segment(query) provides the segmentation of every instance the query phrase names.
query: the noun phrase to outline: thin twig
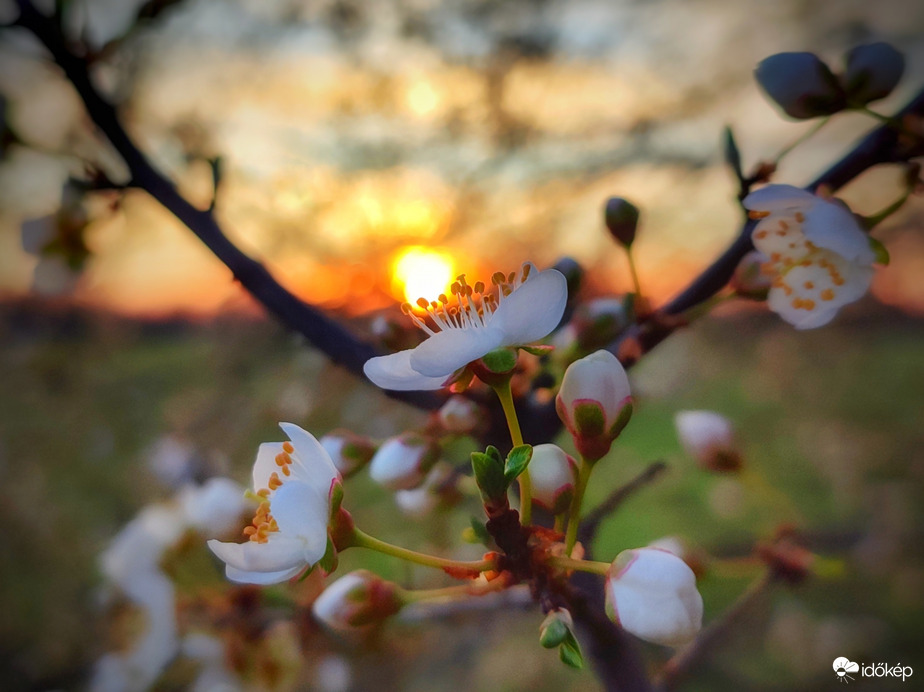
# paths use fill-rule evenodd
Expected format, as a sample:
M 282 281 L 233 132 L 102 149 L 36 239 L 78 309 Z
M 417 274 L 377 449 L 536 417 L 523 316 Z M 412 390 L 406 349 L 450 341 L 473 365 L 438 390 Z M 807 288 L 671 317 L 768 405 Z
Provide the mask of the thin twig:
M 707 626 L 691 644 L 674 655 L 665 665 L 660 674 L 656 689 L 665 691 L 671 689 L 699 663 L 711 653 L 714 648 L 739 622 L 742 618 L 763 596 L 777 580 L 773 572 L 768 570 L 750 585 L 735 602 L 722 615 Z
M 580 540 L 585 545 L 592 541 L 602 522 L 608 517 L 624 502 L 637 491 L 651 483 L 661 476 L 668 468 L 667 464 L 660 460 L 650 464 L 647 468 L 630 481 L 612 491 L 608 497 L 591 511 L 582 519 L 579 531 Z

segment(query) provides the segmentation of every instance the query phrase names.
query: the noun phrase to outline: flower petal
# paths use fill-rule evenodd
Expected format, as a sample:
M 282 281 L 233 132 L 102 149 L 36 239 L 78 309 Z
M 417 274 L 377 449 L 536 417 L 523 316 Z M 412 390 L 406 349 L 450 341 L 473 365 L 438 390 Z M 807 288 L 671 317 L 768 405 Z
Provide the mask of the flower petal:
M 868 264 L 874 263 L 875 256 L 869 244 L 868 236 L 860 227 L 856 219 L 851 212 L 836 202 L 821 201 L 806 211 L 806 218 L 803 228 L 806 238 L 818 246 L 832 251 L 850 261 Z
M 489 326 L 499 328 L 503 333 L 503 341 L 498 345 L 507 346 L 526 344 L 542 339 L 552 332 L 558 325 L 562 318 L 567 300 L 567 282 L 563 274 L 554 269 L 548 269 L 531 277 L 511 294 L 503 299 L 494 314 Z
M 364 364 L 364 372 L 370 381 L 381 388 L 395 391 L 428 390 L 434 390 L 442 388 L 447 378 L 446 376 L 430 377 L 420 374 L 411 367 L 410 360 L 412 349 L 384 356 L 374 357 Z
M 283 451 L 282 443 L 260 443 L 252 474 L 253 482 L 253 490 L 256 491 L 269 487 L 269 480 L 272 473 L 278 472 L 280 467 L 276 464 L 275 457 Z
M 457 370 L 504 344 L 507 336 L 492 322 L 486 327 L 447 330 L 434 334 L 410 352 L 410 367 L 417 372 L 428 377 L 440 377 L 444 380 Z
M 266 544 L 250 541 L 243 543 L 230 543 L 211 539 L 206 543 L 213 553 L 229 565 L 242 571 L 275 572 L 293 568 L 297 565 L 304 565 L 304 541 L 299 538 L 282 536 L 279 532 L 270 535 Z
M 771 212 L 797 208 L 805 208 L 820 201 L 815 195 L 801 188 L 789 185 L 772 184 L 752 192 L 745 197 L 742 203 L 746 209 L 764 212 Z
M 300 564 L 288 569 L 271 572 L 249 571 L 238 569 L 230 565 L 226 565 L 226 577 L 231 581 L 238 583 L 242 583 L 262 585 L 266 585 L 278 583 L 284 581 L 293 577 L 306 568 L 306 564 Z
M 271 512 L 279 527 L 279 532 L 284 536 L 292 536 L 301 539 L 301 548 L 304 561 L 313 564 L 322 558 L 327 546 L 329 511 L 328 489 L 320 490 L 316 487 L 297 481 L 288 481 L 276 490 L 271 502 Z
M 327 452 L 314 436 L 295 424 L 280 421 L 279 426 L 289 438 L 295 448 L 296 454 L 293 458 L 293 467 L 301 465 L 308 473 L 310 483 L 324 486 L 325 495 L 329 489 L 331 481 L 335 478 L 340 478 L 340 474 Z M 298 470 L 293 468 L 293 472 Z

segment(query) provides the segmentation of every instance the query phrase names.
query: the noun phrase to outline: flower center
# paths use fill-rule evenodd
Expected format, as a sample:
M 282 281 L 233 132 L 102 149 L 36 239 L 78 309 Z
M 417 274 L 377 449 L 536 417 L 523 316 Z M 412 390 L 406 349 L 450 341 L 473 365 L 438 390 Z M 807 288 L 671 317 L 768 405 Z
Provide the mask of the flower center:
M 248 536 L 250 541 L 261 543 L 266 543 L 270 533 L 278 532 L 279 528 L 277 522 L 270 513 L 271 507 L 270 494 L 281 486 L 284 478 L 291 475 L 290 467 L 293 462 L 291 455 L 294 451 L 293 445 L 289 441 L 282 443 L 283 451 L 276 455 L 275 460 L 276 465 L 280 468 L 283 478 L 280 478 L 279 472 L 274 472 L 269 476 L 268 487 L 256 491 L 257 495 L 264 498 L 256 510 L 252 523 L 243 530 L 244 535 Z
M 481 280 L 469 285 L 464 274 L 458 275 L 450 290 L 452 298 L 440 293 L 437 300 L 430 301 L 422 297 L 417 300 L 416 307 L 408 303 L 402 304 L 401 309 L 420 328 L 431 336 L 440 331 L 455 329 L 477 329 L 486 327 L 492 316 L 503 300 L 527 280 L 531 274 L 534 267 L 531 263 L 525 263 L 519 272 L 511 272 L 506 275 L 502 272 L 495 272 L 491 278 L 491 287 L 487 287 Z M 427 315 L 435 326 L 435 330 L 426 321 Z

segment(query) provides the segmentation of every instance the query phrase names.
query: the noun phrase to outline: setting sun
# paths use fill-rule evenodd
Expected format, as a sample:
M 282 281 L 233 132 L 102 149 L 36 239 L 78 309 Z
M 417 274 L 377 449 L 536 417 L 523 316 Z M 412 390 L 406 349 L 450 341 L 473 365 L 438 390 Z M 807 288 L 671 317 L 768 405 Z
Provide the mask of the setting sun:
M 445 252 L 420 246 L 410 246 L 403 249 L 396 257 L 393 264 L 393 282 L 396 293 L 402 294 L 407 301 L 414 304 L 418 298 L 425 297 L 432 300 L 441 293 L 446 292 L 454 276 L 455 266 L 453 258 Z

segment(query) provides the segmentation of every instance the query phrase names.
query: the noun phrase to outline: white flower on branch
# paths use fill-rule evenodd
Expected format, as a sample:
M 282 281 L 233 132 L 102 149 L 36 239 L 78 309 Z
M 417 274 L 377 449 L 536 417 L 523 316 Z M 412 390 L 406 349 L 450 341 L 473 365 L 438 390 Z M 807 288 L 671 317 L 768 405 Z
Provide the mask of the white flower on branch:
M 468 364 L 499 348 L 527 345 L 540 340 L 552 332 L 561 320 L 567 299 L 567 284 L 564 276 L 554 268 L 538 272 L 531 263 L 525 263 L 519 272 L 513 272 L 506 276 L 499 271 L 491 279 L 496 292 L 486 288 L 482 281 L 469 286 L 462 274 L 452 286 L 452 299 L 442 294 L 436 301 L 418 300 L 419 314 L 407 302 L 401 308 L 421 328 L 429 337 L 415 348 L 371 359 L 365 363 L 364 372 L 371 381 L 381 388 L 393 390 L 435 390 L 451 383 L 456 375 Z
M 326 451 L 311 434 L 291 423 L 280 423 L 291 442 L 261 444 L 253 469 L 253 481 L 256 494 L 263 499 L 257 510 L 252 525 L 243 530 L 250 540 L 242 544 L 210 540 L 208 544 L 211 550 L 226 563 L 226 575 L 231 581 L 259 584 L 277 583 L 293 577 L 306 567 L 317 564 L 327 552 L 332 492 L 341 482 L 341 477 Z
M 815 328 L 829 323 L 841 307 L 857 300 L 867 292 L 874 274 L 873 266 L 876 256 L 868 236 L 848 209 L 837 202 L 825 200 L 802 189 L 787 185 L 769 185 L 748 195 L 742 202 L 751 212 L 751 217 L 760 219 L 752 233 L 752 242 L 769 260 L 764 269 L 774 278 L 768 297 L 768 307 L 798 329 Z
M 648 547 L 623 551 L 612 564 L 605 584 L 607 615 L 630 633 L 644 640 L 662 645 L 679 646 L 692 640 L 701 628 L 703 611 L 703 601 L 696 587 L 695 573 L 682 559 L 667 551 L 657 548 Z

